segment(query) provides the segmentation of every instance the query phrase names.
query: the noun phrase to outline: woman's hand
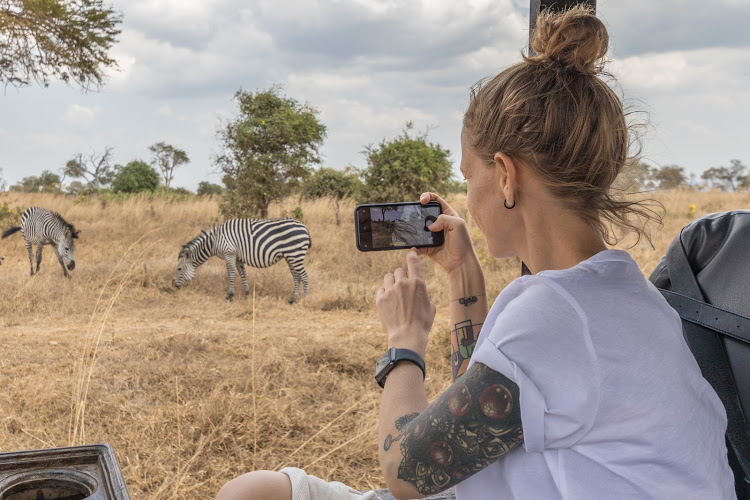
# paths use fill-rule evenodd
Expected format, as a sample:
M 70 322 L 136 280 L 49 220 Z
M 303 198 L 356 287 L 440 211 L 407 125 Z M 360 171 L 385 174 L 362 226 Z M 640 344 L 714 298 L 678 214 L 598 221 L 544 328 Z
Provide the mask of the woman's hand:
M 420 197 L 420 203 L 425 204 L 431 201 L 437 201 L 441 204 L 442 213 L 433 224 L 428 227 L 430 231 L 435 232 L 444 230 L 445 240 L 442 246 L 437 247 L 421 248 L 417 249 L 418 254 L 427 256 L 439 264 L 448 274 L 461 267 L 468 262 L 479 264 L 468 230 L 466 223 L 447 202 L 435 193 L 423 193 Z
M 411 349 L 424 357 L 429 333 L 434 319 L 436 309 L 427 292 L 419 264 L 419 257 L 415 249 L 410 249 L 407 253 L 407 270 L 399 268 L 392 273 L 385 274 L 383 287 L 378 290 L 376 296 L 376 306 L 380 319 L 388 334 L 388 347 L 394 347 Z

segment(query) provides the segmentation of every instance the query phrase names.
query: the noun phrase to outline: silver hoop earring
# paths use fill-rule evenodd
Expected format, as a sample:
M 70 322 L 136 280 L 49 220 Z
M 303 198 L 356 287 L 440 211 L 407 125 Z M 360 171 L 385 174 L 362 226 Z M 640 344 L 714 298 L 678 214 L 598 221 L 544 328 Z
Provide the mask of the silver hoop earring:
M 513 209 L 515 207 L 516 203 L 516 202 L 514 199 L 513 205 L 509 206 L 507 203 L 507 200 L 504 200 L 504 205 L 506 209 Z

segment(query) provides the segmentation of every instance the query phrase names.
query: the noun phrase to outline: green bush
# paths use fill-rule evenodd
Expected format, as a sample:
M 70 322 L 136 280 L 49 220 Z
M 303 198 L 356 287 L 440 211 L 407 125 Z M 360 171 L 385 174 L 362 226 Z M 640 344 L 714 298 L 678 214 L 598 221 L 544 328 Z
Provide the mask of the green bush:
M 153 192 L 159 185 L 160 177 L 156 171 L 143 161 L 136 160 L 129 163 L 124 167 L 119 170 L 112 184 L 112 190 L 116 193 L 137 193 L 149 191 Z

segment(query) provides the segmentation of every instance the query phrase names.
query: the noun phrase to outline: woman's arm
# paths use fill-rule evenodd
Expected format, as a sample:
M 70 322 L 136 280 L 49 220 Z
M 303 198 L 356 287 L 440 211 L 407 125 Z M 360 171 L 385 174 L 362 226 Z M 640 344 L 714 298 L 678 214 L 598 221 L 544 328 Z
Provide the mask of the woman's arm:
M 443 231 L 445 235 L 445 242 L 441 247 L 419 249 L 418 253 L 429 257 L 437 263 L 446 271 L 449 285 L 451 328 L 451 359 L 453 380 L 465 372 L 468 366 L 470 356 L 476 344 L 477 337 L 488 312 L 484 275 L 467 227 L 466 223 L 445 200 L 435 193 L 423 193 L 419 200 L 424 204 L 433 201 L 440 203 L 442 213 L 434 223 L 428 228 L 432 231 Z
M 518 386 L 506 377 L 480 363 L 476 363 L 430 405 L 426 405 L 421 370 L 411 363 L 399 363 L 388 377 L 384 391 L 380 417 L 379 450 L 381 465 L 390 492 L 398 499 L 420 498 L 446 490 L 485 468 L 523 442 Z
M 450 273 L 449 278 L 451 338 L 451 362 L 454 381 L 466 371 L 481 328 L 487 316 L 488 308 L 484 278 L 478 259 L 476 262 L 469 261 L 461 267 Z

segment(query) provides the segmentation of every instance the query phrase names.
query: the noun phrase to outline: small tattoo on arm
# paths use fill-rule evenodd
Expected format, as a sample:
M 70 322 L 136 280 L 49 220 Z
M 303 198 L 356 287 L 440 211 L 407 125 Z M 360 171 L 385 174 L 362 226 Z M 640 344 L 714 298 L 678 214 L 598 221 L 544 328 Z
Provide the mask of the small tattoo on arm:
M 478 298 L 475 296 L 471 296 L 469 297 L 464 297 L 459 299 L 459 304 L 463 305 L 467 307 L 477 302 Z
M 472 323 L 470 319 L 454 324 L 454 328 L 451 333 L 451 355 L 453 378 L 456 379 L 460 368 L 466 360 L 470 358 L 476 345 L 478 334 L 482 323 Z
M 468 296 L 466 297 L 462 297 L 458 299 L 453 299 L 453 301 L 457 301 L 462 305 L 466 307 L 468 307 L 478 302 L 478 297 L 484 297 L 484 293 L 479 295 Z
M 395 439 L 390 433 L 385 439 L 383 445 L 384 451 L 389 451 L 392 445 L 392 443 L 398 441 L 402 436 L 401 432 L 404 427 L 411 421 L 418 417 L 420 413 L 410 413 L 412 414 L 405 415 L 396 420 L 394 424 L 399 434 Z

